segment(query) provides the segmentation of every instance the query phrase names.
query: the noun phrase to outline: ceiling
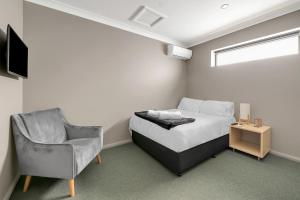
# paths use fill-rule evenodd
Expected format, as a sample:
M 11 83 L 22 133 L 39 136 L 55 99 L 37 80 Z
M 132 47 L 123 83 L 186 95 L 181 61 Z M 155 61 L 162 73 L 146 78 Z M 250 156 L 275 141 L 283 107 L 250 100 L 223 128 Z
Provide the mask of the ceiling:
M 125 0 L 46 0 L 27 0 L 27 1 L 55 9 L 112 26 L 118 28 L 158 40 L 168 43 L 170 43 L 185 47 L 190 47 L 221 36 L 285 14 L 300 9 L 300 0 Z M 165 17 L 153 26 L 147 26 L 131 21 L 141 6 L 145 6 L 161 14 Z M 229 4 L 228 9 L 221 9 L 222 4 Z

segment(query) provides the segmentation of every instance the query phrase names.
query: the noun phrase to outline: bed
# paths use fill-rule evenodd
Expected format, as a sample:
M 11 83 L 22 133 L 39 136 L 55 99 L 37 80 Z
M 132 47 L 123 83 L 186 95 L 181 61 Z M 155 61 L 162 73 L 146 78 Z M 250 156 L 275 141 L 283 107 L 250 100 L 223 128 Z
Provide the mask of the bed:
M 230 124 L 235 122 L 234 113 L 234 106 L 232 102 L 209 101 L 196 100 L 196 99 L 183 98 L 178 107 L 181 112 L 183 117 L 192 118 L 196 120 L 192 123 L 180 125 L 168 130 L 157 125 L 149 121 L 134 115 L 130 120 L 129 128 L 131 132 L 133 142 L 143 149 L 160 162 L 171 171 L 180 176 L 189 169 L 201 162 L 217 154 L 227 148 L 228 148 L 228 135 Z

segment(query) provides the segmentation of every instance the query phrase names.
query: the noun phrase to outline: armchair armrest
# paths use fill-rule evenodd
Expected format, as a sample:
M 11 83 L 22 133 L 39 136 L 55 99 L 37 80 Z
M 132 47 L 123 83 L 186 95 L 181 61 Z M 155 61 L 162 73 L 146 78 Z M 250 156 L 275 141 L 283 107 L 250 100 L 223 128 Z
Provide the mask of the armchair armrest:
M 48 177 L 62 178 L 67 179 L 71 179 L 76 176 L 74 156 L 74 150 L 72 144 L 46 144 L 36 143 L 29 141 L 26 145 L 26 151 L 19 157 L 22 164 L 23 171 L 27 173 L 23 174 L 30 175 Z
M 103 131 L 101 126 L 79 126 L 73 125 L 66 123 L 65 124 L 66 131 L 67 133 L 68 139 L 88 138 L 99 138 L 101 135 Z
M 15 139 L 19 164 L 21 174 L 27 175 L 58 178 L 70 179 L 75 177 L 76 175 L 74 161 L 74 152 L 72 144 L 48 144 L 36 143 L 21 135 Z
M 65 126 L 67 134 L 69 140 L 73 139 L 88 138 L 99 138 L 101 147 L 100 146 L 101 150 L 103 146 L 103 128 L 100 126 L 78 126 L 67 123 L 65 123 Z

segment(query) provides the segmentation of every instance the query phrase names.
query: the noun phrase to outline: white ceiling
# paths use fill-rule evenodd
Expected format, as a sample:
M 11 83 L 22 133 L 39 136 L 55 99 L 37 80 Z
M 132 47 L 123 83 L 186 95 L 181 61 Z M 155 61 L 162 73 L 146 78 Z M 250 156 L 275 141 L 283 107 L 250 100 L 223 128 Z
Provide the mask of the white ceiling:
M 102 23 L 132 32 L 165 42 L 175 44 L 186 47 L 190 47 L 221 36 L 247 27 L 300 9 L 300 0 L 27 0 L 27 1 L 42 5 Z M 129 20 L 140 6 L 146 6 L 153 9 L 158 12 L 167 16 L 167 17 L 152 27 L 144 26 Z M 226 3 L 230 5 L 227 9 L 221 9 L 220 6 Z

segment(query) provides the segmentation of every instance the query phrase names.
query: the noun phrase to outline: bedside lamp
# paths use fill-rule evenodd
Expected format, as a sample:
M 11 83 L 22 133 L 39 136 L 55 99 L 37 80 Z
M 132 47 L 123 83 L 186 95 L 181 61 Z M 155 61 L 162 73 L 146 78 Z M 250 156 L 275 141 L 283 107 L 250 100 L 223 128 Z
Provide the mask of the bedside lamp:
M 250 123 L 250 104 L 246 103 L 240 103 L 240 113 L 239 124 L 241 124 L 246 123 L 246 124 Z

